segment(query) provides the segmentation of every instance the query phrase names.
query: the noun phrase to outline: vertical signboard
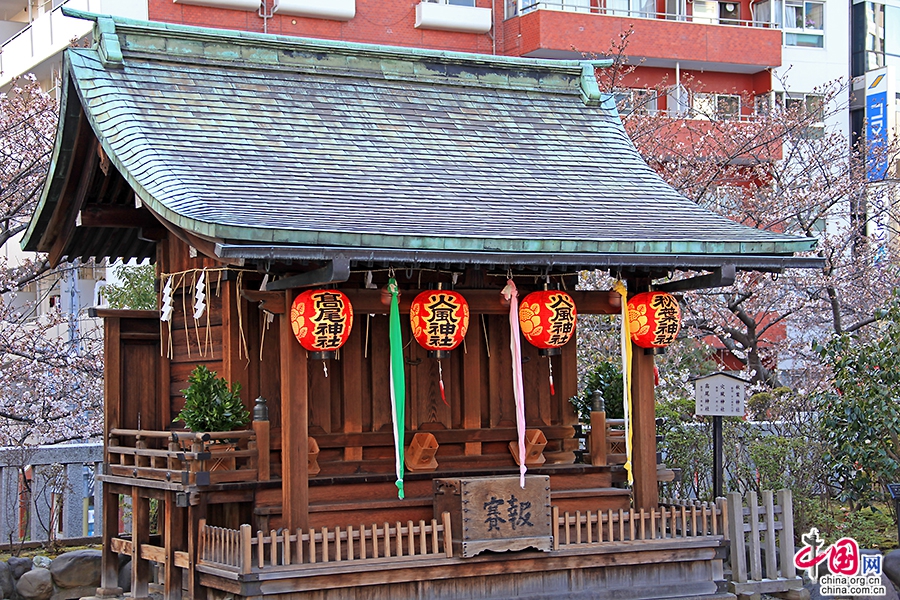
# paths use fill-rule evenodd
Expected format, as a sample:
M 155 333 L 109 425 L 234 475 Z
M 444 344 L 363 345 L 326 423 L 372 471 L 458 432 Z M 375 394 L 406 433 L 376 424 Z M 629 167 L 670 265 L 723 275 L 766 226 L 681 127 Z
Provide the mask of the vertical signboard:
M 880 181 L 886 176 L 888 168 L 888 137 L 892 128 L 893 118 L 893 80 L 890 66 L 866 72 L 866 143 L 867 175 L 869 181 Z
M 889 149 L 894 133 L 896 106 L 896 96 L 893 71 L 892 67 L 888 66 L 866 73 L 866 145 L 867 177 L 869 182 L 877 182 L 896 175 L 889 172 L 891 159 Z M 888 240 L 888 228 L 886 210 L 891 200 L 886 195 L 888 191 L 880 186 L 870 186 L 867 192 L 867 233 L 875 249 L 874 264 L 878 265 L 883 262 L 886 256 Z

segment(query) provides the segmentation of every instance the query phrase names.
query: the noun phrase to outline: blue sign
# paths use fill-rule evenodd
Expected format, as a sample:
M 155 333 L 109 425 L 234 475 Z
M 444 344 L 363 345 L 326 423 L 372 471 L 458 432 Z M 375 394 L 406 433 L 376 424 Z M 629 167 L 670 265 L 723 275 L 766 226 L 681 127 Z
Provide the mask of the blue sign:
M 866 93 L 866 116 L 867 120 L 866 135 L 867 176 L 869 181 L 879 181 L 884 179 L 888 168 L 887 145 L 888 139 L 887 90 L 874 93 Z M 866 91 L 869 92 L 882 81 L 880 76 Z

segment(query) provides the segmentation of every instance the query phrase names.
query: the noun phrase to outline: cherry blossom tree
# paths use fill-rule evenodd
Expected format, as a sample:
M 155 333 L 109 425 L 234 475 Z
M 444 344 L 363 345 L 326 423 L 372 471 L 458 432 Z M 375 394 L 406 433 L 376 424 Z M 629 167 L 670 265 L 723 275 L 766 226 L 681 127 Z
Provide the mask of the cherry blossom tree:
M 53 283 L 65 277 L 79 265 L 66 265 L 52 270 L 45 256 L 23 257 L 12 250 L 0 255 L 0 446 L 28 445 L 63 442 L 98 435 L 102 421 L 102 364 L 99 332 L 89 327 L 79 327 L 78 315 L 68 315 L 57 309 L 41 312 L 41 291 L 53 289 Z M 0 246 L 17 244 L 20 235 L 25 229 L 37 203 L 49 165 L 55 134 L 57 107 L 53 98 L 42 90 L 34 78 L 23 78 L 13 83 L 10 90 L 0 96 Z
M 626 53 L 629 34 L 626 30 L 609 51 L 614 67 L 597 71 L 602 88 L 619 94 L 623 124 L 640 153 L 667 182 L 693 201 L 731 219 L 753 227 L 819 239 L 815 255 L 825 259 L 822 269 L 790 269 L 782 273 L 739 272 L 733 286 L 684 293 L 686 332 L 712 338 L 747 370 L 754 381 L 777 387 L 783 383 L 775 365 L 786 359 L 808 384 L 822 376 L 819 357 L 811 352 L 811 341 L 866 327 L 875 321 L 877 310 L 900 280 L 895 246 L 873 239 L 873 229 L 890 238 L 896 236 L 897 213 L 891 201 L 897 194 L 897 183 L 889 177 L 872 183 L 864 162 L 865 148 L 851 148 L 845 132 L 836 124 L 849 99 L 846 82 L 832 81 L 799 100 L 771 95 L 754 97 L 735 89 L 728 105 L 700 107 L 674 98 L 670 81 L 636 93 Z M 701 81 L 688 75 L 681 78 L 680 98 L 690 98 L 706 92 Z M 664 96 L 668 102 L 668 110 L 654 110 Z M 896 156 L 896 146 L 878 150 Z M 740 110 L 735 110 L 734 96 L 741 95 Z

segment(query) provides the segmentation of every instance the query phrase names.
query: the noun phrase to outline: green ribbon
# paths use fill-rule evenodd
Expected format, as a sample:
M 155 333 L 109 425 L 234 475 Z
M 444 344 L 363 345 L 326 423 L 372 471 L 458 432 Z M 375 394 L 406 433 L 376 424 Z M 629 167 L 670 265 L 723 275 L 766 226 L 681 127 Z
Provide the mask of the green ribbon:
M 405 379 L 402 336 L 400 323 L 399 302 L 399 289 L 396 281 L 392 276 L 388 283 L 388 289 L 391 295 L 391 300 L 389 314 L 389 335 L 391 366 L 391 401 L 393 410 L 396 468 L 398 495 L 400 499 L 404 499 L 404 449 L 405 427 Z

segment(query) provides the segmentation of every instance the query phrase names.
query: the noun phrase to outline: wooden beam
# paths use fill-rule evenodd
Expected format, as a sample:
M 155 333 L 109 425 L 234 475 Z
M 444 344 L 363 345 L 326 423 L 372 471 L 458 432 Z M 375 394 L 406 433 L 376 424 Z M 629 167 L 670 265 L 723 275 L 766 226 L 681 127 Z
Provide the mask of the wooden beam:
M 48 259 L 53 267 L 58 266 L 67 252 L 68 243 L 72 236 L 76 227 L 76 214 L 85 203 L 92 184 L 99 158 L 95 150 L 98 143 L 97 139 L 91 134 L 84 134 L 91 136 L 90 141 L 86 143 L 90 149 L 77 175 L 74 170 L 68 174 L 68 178 L 77 177 L 77 183 L 70 202 L 66 202 L 69 196 L 64 197 L 54 214 L 54 220 L 60 218 L 58 232 L 48 251 Z M 79 136 L 83 134 L 79 125 Z
M 79 210 L 76 219 L 76 227 L 105 228 L 144 228 L 161 227 L 159 221 L 148 212 L 143 210 L 139 210 L 129 206 L 117 205 L 108 205 L 88 204 Z
M 325 285 L 347 281 L 350 276 L 350 261 L 346 258 L 340 256 L 326 262 L 325 266 L 293 276 L 276 280 L 267 284 L 266 291 L 278 291 Z
M 251 302 L 256 302 L 260 303 L 260 308 L 274 314 L 283 314 L 286 312 L 285 295 L 283 292 L 272 292 L 243 289 L 241 292 L 242 297 Z
M 288 314 L 283 314 L 279 317 L 281 397 L 282 493 L 283 519 L 282 525 L 290 531 L 300 528 L 307 529 L 309 521 L 308 458 L 308 384 L 306 351 L 296 342 Z M 286 307 L 293 298 L 293 290 L 286 290 L 284 294 Z
M 618 314 L 620 310 L 620 297 L 616 292 L 605 291 L 568 291 L 576 304 L 578 314 Z M 500 291 L 496 289 L 457 289 L 469 303 L 471 314 L 508 314 L 509 310 L 508 305 L 504 307 L 500 301 Z M 388 306 L 381 303 L 381 290 L 357 289 L 341 289 L 351 301 L 356 314 L 388 314 Z M 400 298 L 400 312 L 408 313 L 412 301 L 421 290 L 402 290 Z M 524 297 L 528 292 L 521 289 L 520 296 Z

